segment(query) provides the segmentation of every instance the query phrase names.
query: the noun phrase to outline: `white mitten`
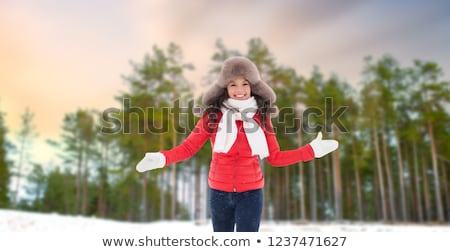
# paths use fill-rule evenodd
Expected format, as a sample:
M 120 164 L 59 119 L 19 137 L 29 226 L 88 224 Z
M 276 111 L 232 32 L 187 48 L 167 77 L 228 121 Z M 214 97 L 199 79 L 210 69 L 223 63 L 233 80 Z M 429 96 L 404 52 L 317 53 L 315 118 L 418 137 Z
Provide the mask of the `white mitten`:
M 166 160 L 165 156 L 162 153 L 158 152 L 148 152 L 150 153 L 146 153 L 144 158 L 137 164 L 136 169 L 139 172 L 144 172 L 150 170 L 161 168 L 165 166 Z
M 336 140 L 322 140 L 322 134 L 320 131 L 317 136 L 310 144 L 314 152 L 315 156 L 315 158 L 318 158 L 322 157 L 338 148 L 339 144 Z

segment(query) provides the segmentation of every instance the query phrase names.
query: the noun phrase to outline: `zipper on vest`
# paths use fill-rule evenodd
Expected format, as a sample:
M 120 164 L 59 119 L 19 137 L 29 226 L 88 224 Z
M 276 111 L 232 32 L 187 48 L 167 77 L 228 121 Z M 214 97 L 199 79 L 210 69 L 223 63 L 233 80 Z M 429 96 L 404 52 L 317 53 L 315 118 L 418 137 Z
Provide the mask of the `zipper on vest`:
M 238 130 L 238 136 L 236 137 L 237 145 L 237 153 L 235 159 L 233 170 L 233 192 L 237 192 L 237 187 L 236 189 L 237 181 L 237 163 L 239 158 L 240 148 L 239 132 L 240 133 Z
M 233 170 L 233 192 L 236 192 L 237 190 L 236 186 L 237 182 L 237 166 L 239 151 L 239 150 L 238 148 L 238 152 L 235 158 L 235 160 Z M 238 143 L 237 142 L 239 148 L 239 143 L 238 141 Z

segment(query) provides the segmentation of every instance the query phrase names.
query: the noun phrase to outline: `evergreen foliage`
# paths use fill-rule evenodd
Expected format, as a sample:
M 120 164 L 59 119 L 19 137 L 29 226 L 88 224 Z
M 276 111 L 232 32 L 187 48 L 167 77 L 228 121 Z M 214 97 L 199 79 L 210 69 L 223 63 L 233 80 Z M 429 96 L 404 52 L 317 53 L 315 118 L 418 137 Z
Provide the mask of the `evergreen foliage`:
M 321 159 L 279 168 L 271 167 L 266 161 L 262 161 L 266 182 L 265 189 L 264 218 L 280 220 L 313 220 L 407 221 L 420 222 L 433 221 L 450 222 L 450 83 L 443 78 L 443 70 L 434 62 L 416 60 L 409 66 L 401 66 L 393 56 L 385 54 L 378 59 L 367 57 L 364 61 L 360 83 L 348 83 L 335 74 L 326 77 L 316 65 L 308 76 L 302 76 L 293 68 L 278 62 L 276 56 L 260 38 L 249 39 L 246 52 L 227 48 L 220 38 L 216 43 L 216 49 L 211 58 L 212 64 L 204 79 L 208 82 L 214 80 L 224 59 L 232 55 L 248 56 L 260 69 L 262 76 L 274 89 L 277 94 L 278 117 L 272 119 L 281 149 L 291 149 L 309 143 L 320 130 L 328 137 L 339 140 L 340 146 L 338 151 Z M 129 89 L 115 96 L 120 108 L 101 112 L 81 109 L 66 115 L 62 123 L 63 140 L 52 144 L 60 150 L 63 166 L 47 170 L 37 164 L 28 175 L 28 194 L 32 196 L 29 203 L 19 205 L 30 210 L 71 214 L 94 215 L 104 218 L 143 222 L 165 219 L 191 219 L 200 220 L 208 217 L 206 181 L 211 154 L 211 147 L 209 141 L 193 158 L 167 168 L 142 174 L 135 172 L 135 166 L 145 153 L 174 147 L 183 141 L 191 131 L 198 118 L 192 114 L 192 107 L 199 104 L 199 99 L 194 99 L 193 85 L 186 79 L 186 71 L 194 69 L 193 63 L 185 63 L 180 45 L 170 43 L 165 50 L 154 45 L 151 53 L 144 55 L 142 62 L 131 62 L 131 73 L 122 77 Z M 9 166 L 6 160 L 5 126 L 0 112 L 0 207 L 8 207 Z

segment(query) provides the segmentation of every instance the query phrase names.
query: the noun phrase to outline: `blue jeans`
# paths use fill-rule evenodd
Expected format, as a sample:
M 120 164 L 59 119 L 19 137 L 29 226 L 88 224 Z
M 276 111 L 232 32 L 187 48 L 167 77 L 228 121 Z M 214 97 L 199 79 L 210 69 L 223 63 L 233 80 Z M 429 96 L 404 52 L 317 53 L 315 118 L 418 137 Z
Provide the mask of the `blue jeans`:
M 210 189 L 210 205 L 213 228 L 214 232 L 233 232 L 236 225 L 236 232 L 258 232 L 262 213 L 263 201 L 263 190 L 261 189 L 254 190 L 243 192 L 226 192 L 213 189 Z

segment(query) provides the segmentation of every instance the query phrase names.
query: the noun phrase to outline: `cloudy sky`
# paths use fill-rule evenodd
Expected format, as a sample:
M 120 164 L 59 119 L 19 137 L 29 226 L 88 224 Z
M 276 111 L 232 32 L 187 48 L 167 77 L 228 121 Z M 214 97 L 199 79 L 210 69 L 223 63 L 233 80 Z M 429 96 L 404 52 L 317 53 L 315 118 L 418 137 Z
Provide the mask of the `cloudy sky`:
M 150 51 L 155 44 L 165 49 L 169 42 L 174 42 L 181 46 L 186 61 L 193 63 L 197 69 L 187 74 L 189 80 L 199 86 L 210 67 L 215 41 L 220 37 L 228 48 L 245 51 L 249 38 L 260 37 L 276 57 L 277 63 L 293 67 L 301 74 L 308 76 L 315 64 L 326 74 L 337 73 L 340 78 L 356 85 L 359 81 L 364 56 L 371 55 L 377 58 L 386 53 L 393 55 L 404 66 L 410 65 L 413 59 L 436 61 L 444 70 L 446 80 L 450 74 L 450 2 L 443 0 L 422 1 L 418 0 L 381 0 L 365 1 L 361 0 L 277 1 L 229 1 L 99 0 L 62 1 L 54 0 L 0 0 L 0 111 L 5 111 L 11 139 L 19 129 L 21 115 L 28 106 L 35 115 L 35 122 L 39 136 L 36 145 L 45 153 L 43 139 L 58 139 L 64 113 L 73 112 L 78 108 L 95 108 L 100 110 L 119 106 L 113 97 L 126 88 L 121 76 L 131 73 L 130 61 L 140 62 L 144 54 Z M 35 152 L 32 159 L 45 162 L 46 155 L 39 155 Z

